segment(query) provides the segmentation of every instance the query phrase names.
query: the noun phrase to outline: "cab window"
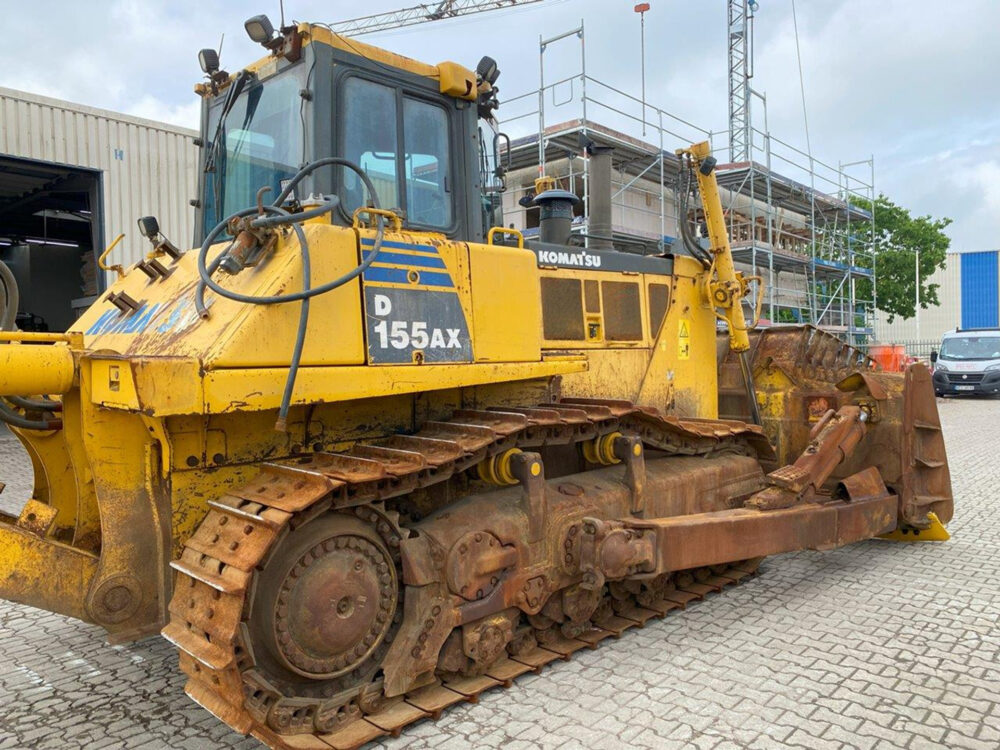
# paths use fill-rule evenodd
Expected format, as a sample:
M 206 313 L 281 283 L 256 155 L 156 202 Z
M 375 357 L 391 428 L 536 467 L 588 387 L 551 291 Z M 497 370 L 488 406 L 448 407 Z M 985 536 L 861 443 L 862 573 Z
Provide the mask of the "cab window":
M 359 165 L 366 171 L 376 190 L 380 205 L 384 208 L 402 207 L 398 195 L 397 164 L 397 107 L 395 89 L 359 78 L 349 78 L 343 87 L 344 135 L 344 157 Z M 349 170 L 343 170 L 345 208 L 351 213 L 365 202 L 365 189 L 358 176 Z
M 403 129 L 404 137 L 407 216 L 414 223 L 436 227 L 445 227 L 451 224 L 451 208 L 448 194 L 448 130 L 446 113 L 440 107 L 422 101 L 404 97 L 403 110 Z
M 382 208 L 402 209 L 407 224 L 443 229 L 450 227 L 453 220 L 452 196 L 450 183 L 449 134 L 447 113 L 443 108 L 432 103 L 406 95 L 399 89 L 357 77 L 347 79 L 341 90 L 343 117 L 342 154 L 364 168 L 373 183 Z M 365 201 L 364 187 L 357 176 L 345 171 L 342 198 L 344 208 L 350 214 Z

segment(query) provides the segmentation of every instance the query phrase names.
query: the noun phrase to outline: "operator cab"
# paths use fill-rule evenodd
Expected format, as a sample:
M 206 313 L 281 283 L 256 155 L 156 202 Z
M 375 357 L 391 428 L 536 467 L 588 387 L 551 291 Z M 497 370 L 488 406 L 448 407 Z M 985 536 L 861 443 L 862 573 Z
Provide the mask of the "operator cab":
M 262 199 L 269 203 L 304 164 L 329 156 L 345 157 L 365 170 L 374 184 L 380 205 L 402 216 L 404 228 L 438 233 L 460 240 L 483 241 L 489 227 L 501 222 L 498 215 L 503 172 L 498 166 L 499 137 L 492 117 L 498 72 L 492 59 L 484 58 L 475 73 L 451 62 L 430 66 L 336 34 L 321 26 L 301 24 L 274 31 L 266 17 L 259 15 L 245 22 L 249 35 L 271 52 L 270 56 L 232 75 L 222 70 L 215 50 L 203 50 L 198 57 L 208 80 L 195 88 L 202 97 L 201 180 L 198 199 L 195 245 L 200 244 L 216 224 L 235 212 L 258 204 L 258 190 L 268 188 Z M 301 203 L 311 195 L 335 195 L 341 200 L 332 221 L 350 226 L 354 212 L 368 201 L 361 180 L 349 170 L 325 168 L 306 178 L 290 198 Z
M 933 381 L 936 395 L 972 393 L 985 394 L 1000 394 L 1000 329 L 957 329 L 944 334 L 940 351 L 932 351 Z

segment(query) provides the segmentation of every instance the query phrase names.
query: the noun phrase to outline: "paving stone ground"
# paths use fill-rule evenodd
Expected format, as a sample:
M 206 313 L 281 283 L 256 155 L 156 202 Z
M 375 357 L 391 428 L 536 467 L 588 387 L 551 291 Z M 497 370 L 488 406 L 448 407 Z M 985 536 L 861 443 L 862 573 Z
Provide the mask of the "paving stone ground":
M 1000 746 L 1000 587 L 1000 459 L 1000 400 L 939 400 L 957 501 L 952 540 L 942 544 L 901 544 L 873 540 L 836 551 L 794 553 L 765 560 L 762 577 L 599 647 L 517 681 L 511 689 L 484 694 L 478 705 L 454 706 L 437 723 L 423 722 L 377 748 L 470 748 L 779 748 L 962 748 L 994 750 Z M 184 696 L 173 651 L 160 639 L 122 647 L 106 645 L 99 629 L 23 606 L 0 602 L 0 750 L 19 748 L 260 748 L 258 742 L 236 735 Z M 9 507 L 27 486 L 26 466 L 9 437 L 0 441 L 0 466 L 9 489 L 2 496 Z

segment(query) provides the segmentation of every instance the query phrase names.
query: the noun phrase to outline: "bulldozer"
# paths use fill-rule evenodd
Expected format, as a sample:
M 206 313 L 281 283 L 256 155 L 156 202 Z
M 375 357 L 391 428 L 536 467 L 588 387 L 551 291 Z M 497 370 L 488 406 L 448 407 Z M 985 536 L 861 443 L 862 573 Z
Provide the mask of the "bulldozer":
M 709 144 L 695 144 L 677 151 L 679 201 L 699 196 L 707 236 L 699 238 L 692 207 L 681 206 L 681 241 L 668 252 L 642 253 L 619 246 L 609 231 L 573 236 L 574 195 L 543 176 L 532 200 L 540 215 L 537 238 L 504 227 L 500 209 L 504 151 L 496 123 L 498 66 L 487 56 L 472 70 L 450 61 L 431 66 L 302 22 L 277 29 L 258 15 L 245 25 L 266 56 L 233 75 L 222 70 L 214 50 L 202 50 L 201 179 L 195 249 L 181 251 L 149 216 L 138 221 L 151 250 L 118 277 L 67 332 L 0 332 L 0 416 L 23 443 L 34 469 L 34 493 L 17 518 L 0 515 L 0 597 L 97 624 L 117 643 L 160 634 L 176 647 L 189 696 L 235 730 L 275 748 L 352 749 L 599 642 L 754 576 L 764 556 L 802 549 L 828 550 L 883 535 L 939 539 L 954 510 L 946 456 L 930 375 L 921 363 L 887 374 L 856 347 L 811 326 L 759 327 L 752 280 L 735 268 Z M 596 147 L 589 155 L 593 213 L 610 210 L 609 154 Z

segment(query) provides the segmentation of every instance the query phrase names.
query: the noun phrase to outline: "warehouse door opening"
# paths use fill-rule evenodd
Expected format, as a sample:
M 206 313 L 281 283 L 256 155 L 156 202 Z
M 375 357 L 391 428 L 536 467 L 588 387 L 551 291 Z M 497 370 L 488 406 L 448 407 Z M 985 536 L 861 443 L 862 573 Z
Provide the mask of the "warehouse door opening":
M 49 331 L 66 331 L 104 288 L 103 274 L 98 271 L 96 260 L 102 246 L 101 172 L 40 161 L 0 155 L 0 259 L 9 266 L 17 281 L 20 295 L 16 325 L 22 330 Z

